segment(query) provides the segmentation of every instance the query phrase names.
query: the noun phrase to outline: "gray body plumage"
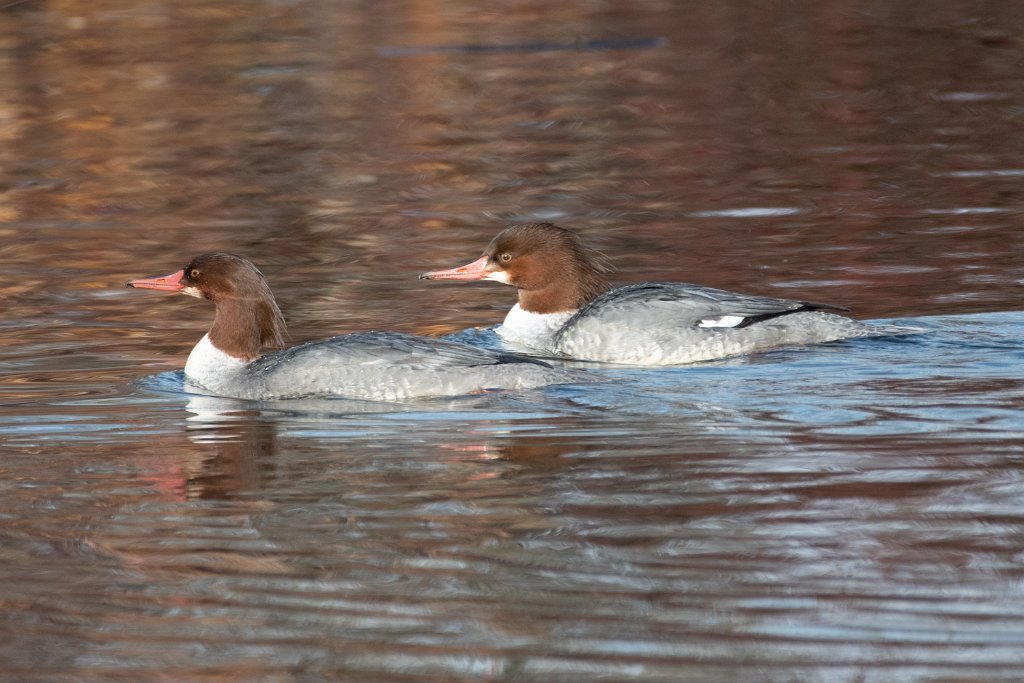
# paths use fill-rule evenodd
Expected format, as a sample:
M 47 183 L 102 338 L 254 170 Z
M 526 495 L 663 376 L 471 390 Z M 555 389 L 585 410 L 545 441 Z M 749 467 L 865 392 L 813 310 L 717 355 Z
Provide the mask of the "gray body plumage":
M 800 301 L 746 295 L 683 283 L 652 282 L 621 286 L 604 293 L 577 311 L 552 338 L 551 352 L 574 359 L 641 365 L 681 364 L 726 357 L 779 347 L 826 342 L 846 338 L 886 333 L 874 327 L 821 309 L 845 310 L 834 306 Z M 732 326 L 714 326 L 724 318 L 731 318 Z
M 218 380 L 218 386 L 208 388 L 220 394 L 245 399 L 273 399 L 306 396 L 335 396 L 353 399 L 395 401 L 422 397 L 463 395 L 489 389 L 528 389 L 552 384 L 586 381 L 582 373 L 557 369 L 534 359 L 473 347 L 459 343 L 392 332 L 366 332 L 350 334 L 308 343 L 265 355 Z

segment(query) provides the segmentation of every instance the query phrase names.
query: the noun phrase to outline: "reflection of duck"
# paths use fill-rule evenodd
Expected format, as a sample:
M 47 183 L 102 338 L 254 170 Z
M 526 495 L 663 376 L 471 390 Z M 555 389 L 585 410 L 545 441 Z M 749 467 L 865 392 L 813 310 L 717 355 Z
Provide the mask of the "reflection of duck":
M 508 343 L 581 360 L 648 365 L 668 365 L 720 358 L 783 346 L 823 342 L 882 333 L 881 329 L 826 311 L 847 310 L 833 305 L 747 295 L 684 283 L 651 282 L 625 285 L 608 290 L 601 256 L 583 245 L 575 233 L 548 223 L 511 226 L 496 236 L 479 259 L 462 267 L 422 274 L 422 279 L 493 280 L 517 287 L 519 300 L 496 331 Z
M 273 476 L 278 449 L 277 424 L 272 420 L 268 420 L 253 403 L 214 396 L 189 395 L 186 409 L 195 415 L 187 420 L 188 436 L 193 443 L 205 445 L 203 459 L 191 463 L 186 472 L 185 492 L 188 499 L 227 500 L 252 492 L 262 493 L 266 480 Z
M 537 360 L 480 349 L 464 344 L 391 332 L 369 332 L 344 335 L 261 355 L 263 345 L 282 345 L 285 323 L 264 277 L 249 260 L 229 254 L 214 253 L 198 256 L 183 269 L 165 276 L 131 281 L 127 286 L 176 292 L 213 301 L 217 309 L 212 328 L 192 350 L 185 367 L 186 378 L 215 394 L 248 399 L 286 398 L 313 395 L 330 395 L 372 400 L 400 400 L 417 397 L 461 395 L 490 388 L 521 389 L 580 380 L 580 375 L 555 369 Z
M 325 398 L 256 402 L 209 395 L 187 394 L 186 432 L 190 443 L 200 446 L 199 455 L 182 460 L 174 470 L 173 491 L 178 499 L 230 500 L 263 493 L 269 487 L 276 490 L 308 480 L 308 473 L 301 465 L 313 450 L 323 449 L 336 457 L 338 443 L 344 442 L 344 452 L 364 465 L 353 465 L 361 477 L 386 476 L 391 486 L 398 482 L 388 457 L 406 459 L 429 464 L 429 470 L 457 488 L 475 481 L 512 477 L 523 470 L 540 471 L 563 469 L 572 461 L 562 457 L 572 448 L 560 432 L 573 426 L 572 418 L 551 417 L 539 432 L 520 434 L 522 424 L 537 422 L 534 412 L 523 423 L 516 420 L 514 412 L 498 414 L 506 400 L 515 401 L 514 396 L 493 393 L 464 398 L 423 403 L 386 404 Z M 426 472 L 412 465 L 408 475 L 424 486 Z M 380 455 L 382 439 L 390 444 L 385 455 Z M 471 418 L 474 409 L 482 411 L 480 418 Z M 456 418 L 445 417 L 458 410 Z

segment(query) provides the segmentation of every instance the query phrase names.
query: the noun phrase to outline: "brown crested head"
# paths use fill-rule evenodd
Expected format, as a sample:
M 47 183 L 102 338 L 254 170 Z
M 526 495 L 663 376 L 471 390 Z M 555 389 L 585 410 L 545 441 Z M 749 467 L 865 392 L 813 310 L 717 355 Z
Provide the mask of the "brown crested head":
M 485 251 L 490 278 L 517 286 L 520 306 L 525 310 L 537 313 L 551 313 L 573 311 L 595 298 L 609 287 L 605 275 L 610 269 L 604 256 L 598 252 L 585 246 L 576 233 L 550 223 L 533 223 L 508 227 L 494 238 Z
M 209 334 L 211 342 L 225 353 L 249 361 L 259 357 L 264 346 L 283 347 L 286 324 L 268 284 L 260 271 L 248 259 L 228 253 L 207 253 L 196 257 L 184 268 L 181 279 L 182 293 L 211 300 L 216 306 L 216 315 Z

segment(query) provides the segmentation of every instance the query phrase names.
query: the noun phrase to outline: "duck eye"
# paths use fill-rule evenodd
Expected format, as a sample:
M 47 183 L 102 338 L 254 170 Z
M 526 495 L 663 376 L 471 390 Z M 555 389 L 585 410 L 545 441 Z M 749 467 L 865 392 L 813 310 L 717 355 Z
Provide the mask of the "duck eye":
M 499 258 L 500 262 L 505 263 L 509 263 L 512 259 L 512 254 L 508 252 L 505 252 L 501 254 L 500 253 Z
M 188 277 L 193 280 L 197 279 L 200 275 L 200 271 L 195 268 L 193 268 L 189 270 Z

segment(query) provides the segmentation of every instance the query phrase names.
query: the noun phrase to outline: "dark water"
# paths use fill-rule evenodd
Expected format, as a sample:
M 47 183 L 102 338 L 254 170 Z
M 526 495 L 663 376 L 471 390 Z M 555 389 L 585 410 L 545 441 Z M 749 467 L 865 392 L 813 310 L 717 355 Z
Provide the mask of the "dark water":
M 1024 272 L 1021 229 L 1024 169 L 1024 5 L 1009 2 L 569 3 L 214 1 L 124 3 L 13 2 L 0 7 L 0 296 L 0 679 L 15 681 L 1018 681 L 1024 674 Z M 616 262 L 618 280 L 665 279 L 846 304 L 861 318 L 897 318 L 925 329 L 919 336 L 846 342 L 679 368 L 604 370 L 613 383 L 388 406 L 324 400 L 258 404 L 180 394 L 175 373 L 211 318 L 204 302 L 122 289 L 127 278 L 170 272 L 203 250 L 233 250 L 256 260 L 273 284 L 296 341 L 373 327 L 438 335 L 499 321 L 513 297 L 507 287 L 418 283 L 417 272 L 470 261 L 505 222 L 539 218 L 579 229 Z

